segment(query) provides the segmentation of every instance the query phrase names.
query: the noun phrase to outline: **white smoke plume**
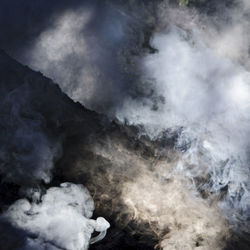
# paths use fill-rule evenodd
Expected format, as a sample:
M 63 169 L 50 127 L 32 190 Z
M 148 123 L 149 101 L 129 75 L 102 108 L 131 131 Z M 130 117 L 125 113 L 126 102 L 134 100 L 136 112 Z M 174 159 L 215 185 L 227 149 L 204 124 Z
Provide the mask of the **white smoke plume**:
M 87 189 L 81 185 L 77 185 L 69 183 L 64 183 L 57 187 L 49 188 L 46 193 L 41 198 L 41 202 L 30 202 L 26 199 L 22 199 L 17 201 L 12 205 L 8 209 L 2 216 L 1 219 L 8 221 L 15 227 L 26 232 L 25 246 L 17 245 L 11 249 L 41 249 L 56 249 L 79 250 L 83 250 L 88 249 L 89 242 L 93 243 L 103 238 L 110 225 L 104 218 L 100 217 L 96 220 L 90 219 L 93 213 L 94 207 L 94 202 Z M 91 241 L 91 235 L 95 230 L 102 234 Z M 5 244 L 5 249 L 9 249 L 8 242 L 7 240 Z M 38 194 L 34 194 L 36 199 Z M 15 244 L 19 244 L 17 240 Z

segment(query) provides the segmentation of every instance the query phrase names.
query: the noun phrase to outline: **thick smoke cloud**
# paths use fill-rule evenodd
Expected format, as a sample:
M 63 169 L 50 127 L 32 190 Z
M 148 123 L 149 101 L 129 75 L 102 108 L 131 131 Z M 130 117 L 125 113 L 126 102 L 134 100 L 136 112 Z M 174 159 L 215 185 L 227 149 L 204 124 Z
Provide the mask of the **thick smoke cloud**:
M 37 203 L 35 201 L 31 203 L 26 199 L 22 199 L 17 201 L 3 214 L 1 219 L 8 221 L 15 227 L 26 232 L 26 237 L 25 242 L 16 241 L 17 246 L 12 246 L 12 249 L 58 249 L 79 250 L 88 249 L 91 235 L 95 230 L 99 232 L 105 231 L 109 228 L 109 224 L 105 219 L 100 217 L 96 221 L 89 218 L 92 216 L 94 208 L 94 202 L 87 189 L 82 186 L 69 183 L 63 183 L 58 187 L 54 187 L 47 190 L 46 194 L 41 197 L 41 202 Z M 9 249 L 8 242 L 1 242 L 5 245 L 6 249 Z M 25 246 L 17 245 L 24 242 Z M 34 193 L 36 199 L 39 194 Z
M 132 124 L 144 124 L 148 134 L 153 138 L 158 137 L 166 129 L 180 131 L 176 149 L 182 152 L 183 156 L 176 165 L 176 171 L 185 175 L 196 183 L 196 179 L 202 177 L 207 180 L 198 188 L 219 196 L 223 189 L 227 191 L 226 196 L 219 204 L 226 213 L 232 224 L 239 223 L 241 230 L 249 230 L 248 225 L 244 223 L 249 214 L 249 180 L 250 176 L 249 165 L 249 118 L 250 91 L 249 72 L 247 67 L 249 56 L 245 52 L 249 39 L 246 32 L 250 22 L 243 18 L 242 9 L 229 10 L 225 15 L 232 14 L 231 23 L 223 26 L 221 20 L 216 22 L 203 17 L 199 18 L 196 13 L 191 13 L 172 9 L 172 15 L 170 19 L 166 18 L 170 23 L 164 22 L 164 16 L 158 32 L 154 34 L 152 44 L 159 52 L 145 57 L 142 67 L 148 78 L 155 82 L 155 91 L 162 95 L 165 101 L 156 111 L 136 100 L 130 99 L 124 103 L 124 108 L 117 113 L 119 119 L 128 121 Z M 240 39 L 234 39 L 241 33 Z M 181 20 L 190 21 L 182 24 Z M 222 44 L 226 46 L 220 50 Z M 243 13 L 248 13 L 246 8 Z M 205 30 L 201 29 L 204 24 Z M 239 22 L 241 16 L 243 21 Z

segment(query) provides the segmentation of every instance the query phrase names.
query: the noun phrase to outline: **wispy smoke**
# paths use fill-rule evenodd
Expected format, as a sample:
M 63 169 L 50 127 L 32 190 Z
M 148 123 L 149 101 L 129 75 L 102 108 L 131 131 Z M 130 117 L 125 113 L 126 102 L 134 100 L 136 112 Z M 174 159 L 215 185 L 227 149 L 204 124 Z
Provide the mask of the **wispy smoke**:
M 60 16 L 55 22 L 52 27 L 45 31 L 40 35 L 30 53 L 28 51 L 28 64 L 34 68 L 46 73 L 50 77 L 61 84 L 62 89 L 67 93 L 75 100 L 85 102 L 92 98 L 96 81 L 96 75 L 98 75 L 98 70 L 92 61 L 95 61 L 87 43 L 87 40 L 84 36 L 84 28 L 91 17 L 91 10 L 80 10 L 76 11 L 68 11 Z
M 151 49 L 147 43 L 149 38 L 150 30 L 154 27 L 155 19 L 153 14 L 155 7 L 153 4 L 143 4 L 143 0 L 135 3 L 128 9 L 129 4 L 124 5 L 110 1 L 109 2 L 83 6 L 64 11 L 54 17 L 53 21 L 51 26 L 34 39 L 34 44 L 22 50 L 20 60 L 34 69 L 39 70 L 51 78 L 61 86 L 62 90 L 70 96 L 73 100 L 78 101 L 87 107 L 108 114 L 113 114 L 116 109 L 122 104 L 124 99 L 132 94 L 137 85 L 136 81 L 139 76 L 139 72 L 137 69 L 136 56 L 140 55 L 143 48 L 146 51 Z M 146 27 L 148 30 L 148 36 L 145 32 Z M 140 94 L 145 94 L 142 90 Z

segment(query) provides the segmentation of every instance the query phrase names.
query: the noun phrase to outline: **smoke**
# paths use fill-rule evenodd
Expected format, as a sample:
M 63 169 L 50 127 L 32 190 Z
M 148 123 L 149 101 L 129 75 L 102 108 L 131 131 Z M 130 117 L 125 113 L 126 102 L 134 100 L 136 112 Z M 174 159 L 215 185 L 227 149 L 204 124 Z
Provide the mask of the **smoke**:
M 146 7 L 141 9 L 141 13 L 137 12 L 136 13 L 130 12 L 121 4 L 110 1 L 111 2 L 85 5 L 63 11 L 54 17 L 53 21 L 49 28 L 42 31 L 40 35 L 35 38 L 33 45 L 23 49 L 20 60 L 34 69 L 41 71 L 59 84 L 63 91 L 69 95 L 74 101 L 78 101 L 87 107 L 102 112 L 112 114 L 117 107 L 119 107 L 123 100 L 134 87 L 137 76 L 135 59 L 130 54 L 139 54 L 139 50 L 145 41 L 143 30 L 146 27 L 152 27 L 155 19 L 143 21 L 150 13 Z M 135 9 L 140 5 L 140 0 L 138 3 L 132 5 Z
M 149 141 L 147 147 L 135 138 L 113 131 L 113 132 L 88 141 L 87 145 L 76 146 L 72 145 L 63 158 L 62 166 L 65 165 L 61 171 L 63 175 L 78 182 L 87 176 L 83 181 L 93 195 L 96 205 L 96 211 L 115 221 L 113 228 L 121 228 L 136 238 L 135 247 L 145 244 L 145 250 L 153 247 L 167 249 L 193 249 L 198 246 L 204 249 L 223 249 L 227 241 L 231 237 L 232 231 L 224 212 L 218 207 L 218 198 L 206 193 L 202 195 L 194 184 L 195 180 L 184 175 L 182 171 L 178 171 L 176 165 L 184 159 L 182 153 L 170 148 L 161 148 L 156 144 L 151 145 Z M 114 248 L 119 241 L 117 230 L 114 235 L 117 235 L 114 241 L 109 242 L 110 236 L 106 241 L 106 248 Z M 66 168 L 71 161 L 73 152 L 77 155 L 70 168 Z M 206 176 L 200 176 L 200 183 L 207 181 Z M 132 238 L 130 242 L 127 247 L 134 247 Z
M 197 247 L 204 249 L 224 249 L 226 240 L 230 235 L 228 226 L 226 220 L 217 207 L 211 205 L 206 201 L 201 199 L 195 191 L 181 175 L 173 175 L 166 180 L 160 178 L 149 172 L 142 175 L 132 182 L 128 182 L 124 185 L 122 195 L 124 202 L 128 207 L 133 219 L 139 222 L 143 221 L 148 223 L 153 231 L 157 233 L 160 240 L 159 246 L 163 249 L 193 249 Z M 158 176 L 164 174 L 157 169 Z M 165 175 L 168 174 L 165 168 Z M 185 185 L 191 187 L 187 189 Z
M 249 22 L 244 16 L 248 10 L 236 9 L 229 10 L 215 22 L 213 18 L 197 16 L 197 12 L 190 13 L 187 9 L 182 11 L 171 9 L 172 15 L 163 18 L 158 30 L 154 34 L 151 45 L 157 49 L 158 53 L 145 56 L 141 67 L 147 78 L 154 82 L 155 91 L 163 96 L 164 102 L 160 102 L 157 110 L 152 109 L 149 105 L 130 98 L 124 104 L 123 108 L 117 112 L 117 117 L 121 120 L 126 120 L 131 124 L 144 125 L 148 135 L 152 138 L 158 138 L 164 130 L 176 131 L 180 134 L 175 148 L 183 154 L 176 166 L 176 171 L 192 180 L 198 190 L 207 192 L 212 196 L 216 196 L 220 207 L 226 212 L 229 220 L 235 227 L 236 231 L 249 231 L 249 227 L 245 221 L 248 217 L 250 205 L 249 198 L 249 180 L 250 176 L 249 165 L 249 121 L 250 87 L 248 66 L 249 60 L 247 48 L 249 44 L 248 32 Z M 196 180 L 202 177 L 206 179 L 202 184 Z M 222 191 L 226 189 L 226 196 L 221 198 Z M 226 17 L 228 22 L 225 26 L 221 25 Z M 233 16 L 230 19 L 229 13 Z
M 91 235 L 95 230 L 99 232 L 106 231 L 110 224 L 103 218 L 98 218 L 95 222 L 95 220 L 88 219 L 92 216 L 94 208 L 94 203 L 87 189 L 82 186 L 69 183 L 64 183 L 57 187 L 49 188 L 46 193 L 41 198 L 41 202 L 37 203 L 35 201 L 31 203 L 26 199 L 22 199 L 17 201 L 12 205 L 8 209 L 2 216 L 2 218 L 9 222 L 18 229 L 25 230 L 26 234 L 25 246 L 16 246 L 11 249 L 38 249 L 61 249 L 78 250 L 87 249 L 90 241 Z M 7 250 L 9 246 L 6 243 L 2 242 Z M 36 197 L 40 194 L 34 194 Z
M 77 10 L 76 12 L 68 11 L 60 16 L 52 27 L 42 32 L 30 53 L 28 55 L 28 64 L 34 68 L 46 73 L 50 77 L 60 83 L 63 90 L 70 95 L 73 99 L 77 101 L 81 98 L 84 103 L 85 98 L 91 98 L 94 90 L 95 80 L 95 76 L 98 73 L 90 62 L 92 57 L 91 52 L 88 51 L 88 44 L 82 33 L 91 16 L 91 11 L 83 10 Z
M 48 27 L 41 29 L 32 40 L 34 44 L 25 47 L 18 55 L 21 61 L 42 72 L 60 84 L 61 88 L 75 101 L 79 101 L 89 108 L 112 115 L 127 124 L 143 126 L 141 133 L 149 136 L 152 140 L 163 138 L 165 133 L 175 133 L 179 136 L 173 149 L 179 158 L 171 164 L 171 170 L 166 172 L 155 169 L 146 173 L 140 170 L 141 165 L 135 160 L 130 162 L 132 156 L 122 158 L 120 153 L 126 154 L 125 150 L 112 157 L 118 149 L 103 149 L 95 152 L 100 154 L 108 152 L 106 158 L 126 167 L 112 177 L 109 173 L 104 177 L 99 168 L 89 170 L 93 176 L 97 175 L 102 187 L 101 192 L 115 192 L 121 194 L 120 200 L 114 203 L 119 211 L 119 202 L 128 207 L 124 212 L 134 216 L 137 222 L 148 221 L 159 236 L 162 248 L 183 249 L 201 246 L 205 249 L 221 249 L 231 227 L 236 233 L 249 232 L 249 169 L 249 100 L 250 95 L 249 74 L 249 1 L 241 0 L 228 5 L 223 1 L 211 1 L 211 6 L 219 6 L 207 12 L 200 8 L 190 10 L 186 7 L 173 7 L 166 1 L 150 5 L 130 4 L 134 9 L 130 12 L 122 5 L 104 4 L 67 8 L 53 16 Z M 40 139 L 46 147 L 51 144 L 45 139 Z M 108 188 L 101 181 L 108 179 Z M 160 176 L 164 182 L 153 176 Z M 132 166 L 129 173 L 127 165 Z M 126 165 L 123 160 L 131 163 Z M 116 190 L 112 191 L 114 185 Z

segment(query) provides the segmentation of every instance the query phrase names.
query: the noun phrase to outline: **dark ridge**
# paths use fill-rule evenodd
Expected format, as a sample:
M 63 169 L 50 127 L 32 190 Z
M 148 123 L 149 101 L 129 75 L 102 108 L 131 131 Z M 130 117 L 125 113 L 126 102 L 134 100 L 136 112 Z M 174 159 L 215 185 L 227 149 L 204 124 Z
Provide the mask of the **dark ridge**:
M 61 153 L 55 160 L 55 166 L 51 183 L 47 184 L 39 182 L 40 188 L 44 190 L 52 186 L 57 186 L 61 183 L 67 181 L 84 184 L 90 190 L 96 205 L 96 212 L 95 216 L 100 215 L 105 217 L 113 224 L 105 240 L 99 244 L 91 246 L 91 249 L 143 249 L 147 250 L 152 249 L 157 245 L 159 238 L 147 224 L 133 221 L 126 217 L 126 213 L 120 213 L 125 207 L 116 186 L 121 182 L 119 175 L 114 175 L 114 182 L 110 183 L 108 178 L 110 171 L 116 171 L 116 164 L 107 157 L 99 152 L 102 148 L 111 148 L 111 155 L 115 161 L 120 160 L 119 147 L 128 152 L 123 155 L 127 157 L 139 157 L 143 163 L 141 167 L 149 169 L 153 168 L 152 162 L 167 154 L 166 141 L 173 143 L 173 139 L 166 136 L 165 141 L 151 141 L 146 135 L 140 135 L 141 128 L 121 124 L 117 121 L 111 121 L 105 116 L 86 109 L 80 104 L 74 102 L 62 92 L 58 86 L 39 72 L 35 72 L 12 59 L 4 52 L 0 50 L 0 85 L 3 101 L 10 92 L 17 91 L 22 95 L 22 88 L 25 84 L 30 94 L 24 98 L 27 102 L 24 106 L 39 114 L 38 119 L 42 118 L 42 124 L 39 128 L 47 137 L 61 143 Z M 2 178 L 5 182 L 0 185 L 0 204 L 2 210 L 21 197 L 19 190 L 20 185 L 37 187 L 38 183 L 26 178 L 10 179 L 2 172 Z M 21 118 L 25 120 L 37 120 L 37 116 L 27 113 L 24 108 Z M 127 171 L 130 163 L 125 161 L 120 167 Z M 102 198 L 102 193 L 110 191 L 111 196 L 106 199 Z M 111 208 L 114 199 L 119 204 L 114 212 Z M 0 110 L 0 114 L 4 112 L 6 118 L 11 115 L 5 110 Z M 8 164 L 4 158 L 1 166 Z M 32 165 L 28 170 L 32 172 Z M 4 133 L 0 137 L 4 139 Z M 132 178 L 136 178 L 136 172 Z M 105 192 L 104 188 L 109 187 Z M 12 129 L 9 133 L 13 133 Z

